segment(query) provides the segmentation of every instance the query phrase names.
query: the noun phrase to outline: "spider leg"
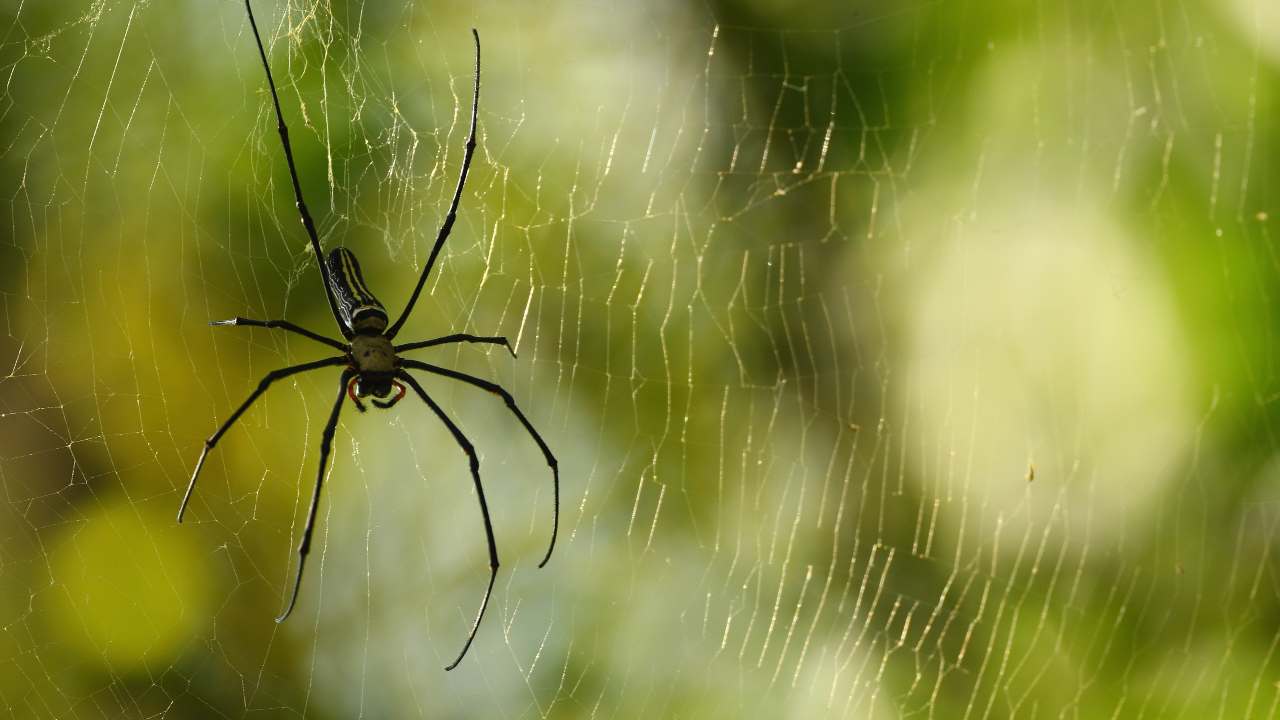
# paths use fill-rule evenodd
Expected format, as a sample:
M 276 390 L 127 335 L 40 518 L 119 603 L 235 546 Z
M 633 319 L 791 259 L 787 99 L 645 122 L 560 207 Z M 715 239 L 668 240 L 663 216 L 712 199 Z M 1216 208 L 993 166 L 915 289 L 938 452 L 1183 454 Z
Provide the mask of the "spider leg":
M 280 136 L 292 183 L 297 208 L 300 214 L 302 223 L 308 236 L 321 273 L 327 299 L 334 319 L 344 337 L 350 338 L 354 333 L 344 325 L 339 313 L 327 267 L 320 246 L 316 229 L 304 199 L 295 164 L 286 124 L 281 109 L 277 91 L 263 44 L 260 36 L 249 0 L 245 0 L 245 6 L 271 93 Z
M 210 326 L 233 326 L 277 328 L 301 335 L 310 339 L 324 344 L 346 353 L 350 347 L 346 344 L 313 332 L 285 320 L 259 320 L 237 317 L 225 320 L 211 321 Z
M 280 616 L 274 620 L 278 623 L 283 622 L 290 614 L 295 606 L 311 541 L 327 463 L 341 408 L 345 399 L 349 378 L 355 374 L 354 370 L 347 369 L 343 374 L 340 382 L 338 395 L 321 437 L 320 458 L 317 478 L 310 504 L 308 518 L 298 550 L 298 566 L 289 602 Z
M 451 670 L 459 664 L 469 649 L 476 635 L 491 595 L 499 566 L 499 562 L 491 520 L 479 472 L 479 460 L 474 448 L 458 427 L 441 408 L 408 373 L 401 371 L 395 376 L 407 383 L 432 410 L 447 428 L 469 459 L 470 469 L 482 514 L 488 547 L 491 575 L 479 609 L 467 640 L 458 656 L 445 670 Z
M 506 348 L 513 358 L 517 355 L 506 337 L 480 336 L 468 334 L 453 334 L 447 336 L 395 346 L 394 349 L 397 354 L 405 351 L 461 342 L 476 343 L 486 343 L 502 345 Z
M 508 407 L 524 427 L 541 450 L 553 474 L 554 501 L 553 520 L 553 529 L 550 543 L 547 552 L 538 567 L 543 567 L 549 560 L 554 548 L 558 532 L 559 500 L 560 492 L 557 459 L 531 423 L 519 409 L 510 393 L 495 383 L 460 372 L 418 361 L 401 358 L 402 366 L 425 371 L 464 382 L 475 386 L 502 397 Z
M 472 29 L 476 52 L 473 97 L 469 136 L 467 141 L 463 163 L 449 210 L 438 232 L 437 238 L 415 288 L 401 315 L 385 334 L 388 339 L 393 339 L 408 318 L 422 290 L 441 249 L 449 235 L 456 219 L 456 215 L 476 146 L 476 134 L 478 111 L 478 101 L 480 86 L 480 43 L 477 30 Z
M 258 386 L 249 396 L 218 429 L 215 433 L 206 440 L 204 449 L 197 463 L 177 514 L 177 522 L 182 523 L 184 513 L 192 494 L 202 467 L 208 455 L 223 435 L 240 417 L 256 399 L 266 391 L 273 382 L 295 374 L 325 367 L 345 364 L 348 360 L 344 357 L 334 357 L 275 370 L 267 374 L 260 382 Z

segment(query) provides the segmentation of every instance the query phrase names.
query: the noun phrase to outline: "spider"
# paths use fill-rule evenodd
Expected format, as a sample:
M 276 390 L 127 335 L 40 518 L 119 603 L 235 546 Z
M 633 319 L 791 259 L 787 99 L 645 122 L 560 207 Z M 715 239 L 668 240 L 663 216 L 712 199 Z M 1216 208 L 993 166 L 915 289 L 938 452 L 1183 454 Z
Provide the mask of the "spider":
M 427 340 L 396 345 L 392 342 L 409 317 L 452 228 L 475 149 L 480 81 L 480 43 L 477 30 L 472 29 L 476 54 L 470 128 L 463 163 L 450 206 L 420 277 L 401 315 L 391 326 L 384 305 L 368 290 L 355 255 L 347 248 L 337 247 L 324 259 L 314 224 L 304 200 L 276 87 L 249 0 L 244 1 L 272 98 L 280 137 L 300 217 L 319 265 L 329 307 L 345 342 L 326 337 L 284 320 L 258 320 L 239 317 L 209 323 L 215 326 L 278 328 L 340 350 L 341 355 L 278 369 L 266 374 L 257 387 L 205 443 L 178 511 L 177 522 L 181 522 L 204 462 L 224 434 L 274 382 L 297 374 L 328 367 L 343 367 L 337 397 L 322 433 L 318 473 L 298 551 L 298 565 L 288 604 L 275 622 L 284 622 L 295 606 L 311 541 L 328 457 L 342 406 L 348 397 L 360 412 L 367 411 L 362 398 L 371 397 L 372 405 L 386 410 L 400 401 L 410 387 L 439 419 L 468 458 L 488 545 L 490 577 L 468 637 L 456 659 L 444 669 L 451 670 L 461 662 L 476 636 L 496 580 L 499 562 L 491 520 L 479 471 L 479 459 L 471 442 L 407 370 L 413 369 L 459 381 L 499 395 L 538 446 L 553 474 L 553 524 L 550 544 L 538 567 L 544 567 L 552 555 L 558 530 L 559 498 L 558 462 L 550 449 L 516 404 L 512 395 L 498 384 L 465 373 L 399 356 L 408 351 L 463 342 L 503 345 L 514 357 L 514 351 L 507 339 L 458 333 Z

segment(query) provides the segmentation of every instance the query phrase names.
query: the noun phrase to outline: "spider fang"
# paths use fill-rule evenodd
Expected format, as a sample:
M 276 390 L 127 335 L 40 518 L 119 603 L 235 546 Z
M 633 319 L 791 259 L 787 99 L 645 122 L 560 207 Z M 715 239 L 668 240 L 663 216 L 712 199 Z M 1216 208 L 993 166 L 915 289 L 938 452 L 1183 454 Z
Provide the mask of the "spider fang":
M 378 399 L 370 401 L 376 406 L 383 409 L 389 409 L 405 397 L 407 390 L 405 386 L 398 381 L 393 381 L 392 385 L 397 391 L 396 395 L 389 401 L 385 401 Z

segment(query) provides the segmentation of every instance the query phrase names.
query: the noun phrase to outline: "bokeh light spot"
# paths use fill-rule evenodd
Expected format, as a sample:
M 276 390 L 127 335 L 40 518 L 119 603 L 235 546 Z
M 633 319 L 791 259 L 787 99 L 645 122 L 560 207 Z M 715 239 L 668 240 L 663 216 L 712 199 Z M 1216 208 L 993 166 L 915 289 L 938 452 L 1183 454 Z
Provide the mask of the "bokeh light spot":
M 122 498 L 101 506 L 81 523 L 72 525 L 51 545 L 49 561 L 58 592 L 49 594 L 51 631 L 65 646 L 87 661 L 103 664 L 115 673 L 131 671 L 149 664 L 167 665 L 179 651 L 181 644 L 208 618 L 209 589 L 204 561 L 191 528 L 179 528 L 170 516 L 153 513 Z

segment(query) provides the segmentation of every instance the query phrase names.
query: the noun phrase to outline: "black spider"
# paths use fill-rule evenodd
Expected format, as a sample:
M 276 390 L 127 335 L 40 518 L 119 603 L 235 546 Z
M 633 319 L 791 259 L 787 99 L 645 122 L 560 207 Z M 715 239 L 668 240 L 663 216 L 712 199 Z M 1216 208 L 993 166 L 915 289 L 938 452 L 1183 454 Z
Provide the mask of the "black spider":
M 478 612 L 463 649 L 446 670 L 456 667 L 472 644 L 490 598 L 499 565 L 492 525 L 478 469 L 478 455 L 462 432 L 405 368 L 415 369 L 467 383 L 500 396 L 540 448 L 553 473 L 554 495 L 553 528 L 550 545 L 538 567 L 546 565 L 554 548 L 558 527 L 559 497 L 558 463 L 552 452 L 515 403 L 510 393 L 495 383 L 454 370 L 398 356 L 405 351 L 462 342 L 501 344 L 515 356 L 507 338 L 456 334 L 396 346 L 391 343 L 411 313 L 453 224 L 475 149 L 480 79 L 480 45 L 477 31 L 472 29 L 476 51 L 474 86 L 470 131 L 461 172 L 449 209 L 421 275 L 399 319 L 389 327 L 386 309 L 366 287 L 355 255 L 344 247 L 335 248 L 324 261 L 317 234 L 302 194 L 285 123 L 263 43 L 258 31 L 249 0 L 244 0 L 271 94 L 281 139 L 300 216 L 320 268 L 330 309 L 346 343 L 323 336 L 283 320 L 254 320 L 239 317 L 210 323 L 214 325 L 280 328 L 340 350 L 341 355 L 272 371 L 206 442 L 178 512 L 180 523 L 205 459 L 223 435 L 274 381 L 318 368 L 343 366 L 339 392 L 321 436 L 319 469 L 301 542 L 297 571 L 289 603 L 276 621 L 283 622 L 295 605 L 312 536 L 328 456 L 343 402 L 349 396 L 359 411 L 366 411 L 361 397 L 373 396 L 372 403 L 379 408 L 390 408 L 406 395 L 405 383 L 424 401 L 451 433 L 468 458 L 487 538 L 491 575 Z

